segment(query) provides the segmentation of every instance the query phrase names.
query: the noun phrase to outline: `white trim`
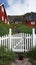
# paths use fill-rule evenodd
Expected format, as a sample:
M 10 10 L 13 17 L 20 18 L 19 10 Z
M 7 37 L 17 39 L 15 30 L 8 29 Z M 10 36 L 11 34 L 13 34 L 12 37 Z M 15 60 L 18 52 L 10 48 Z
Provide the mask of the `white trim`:
M 5 4 L 3 3 L 1 4 L 0 5 L 1 6 Z
M 35 23 L 35 21 L 32 21 L 31 24 L 34 25 Z
M 2 5 L 1 10 L 4 14 L 4 9 Z

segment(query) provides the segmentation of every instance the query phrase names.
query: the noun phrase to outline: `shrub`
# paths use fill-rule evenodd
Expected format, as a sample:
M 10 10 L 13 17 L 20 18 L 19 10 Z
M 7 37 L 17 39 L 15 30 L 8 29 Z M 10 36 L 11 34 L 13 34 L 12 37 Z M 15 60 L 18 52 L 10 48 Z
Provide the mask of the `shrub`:
M 32 50 L 28 52 L 24 53 L 24 57 L 28 57 L 36 60 L 36 47 L 35 47 L 33 48 L 32 49 Z
M 7 50 L 6 52 L 6 48 L 2 46 L 1 48 L 0 46 L 0 59 L 5 60 L 10 60 L 14 61 L 16 59 L 17 55 L 17 54 L 12 51 L 7 49 Z
M 34 47 L 30 52 L 30 56 L 31 58 L 36 59 L 36 47 Z

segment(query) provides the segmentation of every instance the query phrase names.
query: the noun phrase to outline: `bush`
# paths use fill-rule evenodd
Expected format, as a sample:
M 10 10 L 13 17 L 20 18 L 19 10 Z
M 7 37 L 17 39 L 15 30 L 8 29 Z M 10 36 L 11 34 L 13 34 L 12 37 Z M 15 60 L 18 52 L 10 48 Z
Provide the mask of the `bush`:
M 9 65 L 11 62 L 12 60 L 12 62 L 15 61 L 15 60 L 18 55 L 12 51 L 11 51 L 7 49 L 7 52 L 6 49 L 3 45 L 1 48 L 0 46 L 0 65 Z
M 30 57 L 34 59 L 36 59 L 36 47 L 34 48 L 30 51 Z
M 31 51 L 24 53 L 24 57 L 28 57 L 36 60 L 36 47 L 34 47 Z
M 17 55 L 17 54 L 12 51 L 7 49 L 7 50 L 6 52 L 6 48 L 2 46 L 1 48 L 0 46 L 0 59 L 5 60 L 10 60 L 14 61 L 16 59 Z

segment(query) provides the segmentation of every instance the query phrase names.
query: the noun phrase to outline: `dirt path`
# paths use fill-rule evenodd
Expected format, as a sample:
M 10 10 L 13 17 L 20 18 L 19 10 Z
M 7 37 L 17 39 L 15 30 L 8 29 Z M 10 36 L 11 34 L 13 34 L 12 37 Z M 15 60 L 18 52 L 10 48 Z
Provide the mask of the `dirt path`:
M 22 59 L 24 60 L 17 60 L 14 62 L 10 64 L 12 65 L 32 65 L 28 60 L 30 59 L 26 58 Z

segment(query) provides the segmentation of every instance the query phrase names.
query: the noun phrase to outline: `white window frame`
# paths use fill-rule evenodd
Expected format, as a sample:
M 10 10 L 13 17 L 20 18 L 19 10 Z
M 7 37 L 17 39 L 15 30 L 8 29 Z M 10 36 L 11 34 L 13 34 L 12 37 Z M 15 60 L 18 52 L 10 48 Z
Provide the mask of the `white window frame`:
M 35 23 L 35 21 L 32 21 L 31 24 L 34 25 Z

